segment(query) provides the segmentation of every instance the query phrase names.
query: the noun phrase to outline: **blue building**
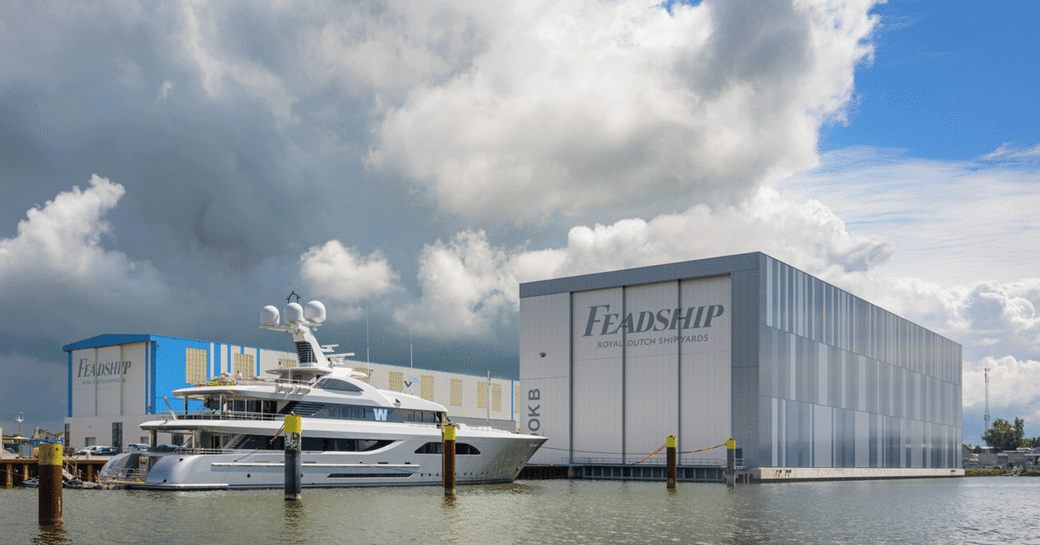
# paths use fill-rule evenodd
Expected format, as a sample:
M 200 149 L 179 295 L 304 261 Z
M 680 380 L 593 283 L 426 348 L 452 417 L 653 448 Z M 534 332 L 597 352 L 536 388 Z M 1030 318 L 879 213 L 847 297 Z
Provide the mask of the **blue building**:
M 103 444 L 123 448 L 127 443 L 148 442 L 148 436 L 138 428 L 141 423 L 169 411 L 180 412 L 186 409 L 184 401 L 171 395 L 174 390 L 203 383 L 223 373 L 234 379 L 263 378 L 269 369 L 296 366 L 296 353 L 257 347 L 152 334 L 103 334 L 65 345 L 63 349 L 67 354 L 68 405 L 65 429 L 70 444 L 77 447 Z M 511 429 L 515 426 L 517 383 L 509 378 L 491 378 L 367 362 L 353 362 L 352 368 L 368 374 L 370 383 L 377 387 L 416 395 L 445 405 L 455 421 L 487 423 Z M 198 401 L 192 401 L 186 410 L 202 410 Z M 174 442 L 175 438 L 162 436 L 156 439 L 161 443 Z

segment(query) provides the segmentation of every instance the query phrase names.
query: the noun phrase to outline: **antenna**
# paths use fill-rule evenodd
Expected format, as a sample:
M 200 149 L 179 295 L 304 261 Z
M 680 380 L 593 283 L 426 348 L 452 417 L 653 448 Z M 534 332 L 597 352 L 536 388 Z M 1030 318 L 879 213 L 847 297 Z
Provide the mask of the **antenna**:
M 409 352 L 410 368 L 414 368 L 413 352 L 412 333 L 410 332 L 409 348 Z
M 984 371 L 985 385 L 985 406 L 984 419 L 985 425 L 984 432 L 990 429 L 990 420 L 989 397 L 989 386 L 990 380 L 989 375 L 990 369 L 985 367 Z
M 369 321 L 368 310 L 367 305 L 365 310 L 366 340 L 365 344 L 366 348 L 366 362 L 370 362 L 370 355 L 369 332 Z
M 19 412 L 16 418 L 16 420 L 18 423 L 18 429 L 16 435 L 21 437 L 22 433 L 22 424 L 24 421 L 24 416 L 22 412 Z

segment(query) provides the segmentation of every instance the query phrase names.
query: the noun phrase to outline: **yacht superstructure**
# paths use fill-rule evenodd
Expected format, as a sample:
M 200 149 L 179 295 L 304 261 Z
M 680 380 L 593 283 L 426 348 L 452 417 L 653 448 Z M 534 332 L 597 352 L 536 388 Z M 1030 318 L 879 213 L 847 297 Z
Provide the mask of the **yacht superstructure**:
M 180 434 L 187 438 L 184 444 L 169 452 L 147 451 L 117 455 L 101 470 L 102 477 L 137 480 L 132 486 L 159 489 L 261 488 L 282 486 L 284 446 L 280 431 L 286 413 L 303 417 L 302 466 L 304 487 L 373 486 L 439 484 L 441 477 L 441 425 L 450 420 L 444 406 L 412 395 L 375 388 L 364 381 L 365 375 L 349 368 L 348 354 L 332 354 L 332 347 L 319 346 L 313 331 L 325 321 L 325 307 L 315 300 L 305 306 L 291 301 L 285 308 L 285 324 L 280 323 L 278 309 L 269 305 L 261 311 L 261 328 L 290 333 L 295 341 L 298 361 L 297 367 L 272 369 L 268 380 L 221 376 L 204 385 L 175 390 L 173 395 L 184 399 L 186 408 L 190 401 L 201 402 L 202 411 L 169 412 L 169 416 L 141 424 L 143 431 Z M 457 483 L 511 482 L 546 438 L 485 427 L 457 425 Z

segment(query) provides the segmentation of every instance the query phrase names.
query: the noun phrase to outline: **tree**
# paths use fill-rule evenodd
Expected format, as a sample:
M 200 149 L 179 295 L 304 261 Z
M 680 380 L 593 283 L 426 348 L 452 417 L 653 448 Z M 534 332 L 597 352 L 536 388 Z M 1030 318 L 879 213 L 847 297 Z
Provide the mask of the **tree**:
M 1024 419 L 1016 417 L 1014 421 L 1013 430 L 1013 434 L 1015 442 L 1015 448 L 1019 447 L 1024 446 L 1025 437 L 1024 430 Z
M 1015 450 L 1018 446 L 1018 441 L 1016 438 L 1016 431 L 1008 421 L 1002 418 L 998 418 L 993 421 L 990 429 L 986 430 L 982 437 L 986 444 L 993 448 L 996 453 L 1005 450 Z M 1024 430 L 1024 421 L 1016 418 L 1016 427 L 1020 421 Z

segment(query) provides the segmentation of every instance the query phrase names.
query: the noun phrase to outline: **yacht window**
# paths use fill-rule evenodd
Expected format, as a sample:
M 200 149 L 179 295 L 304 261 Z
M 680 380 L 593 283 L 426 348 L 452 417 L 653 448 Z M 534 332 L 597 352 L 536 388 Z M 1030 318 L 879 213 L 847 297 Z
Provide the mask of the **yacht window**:
M 417 454 L 441 454 L 441 447 L 443 445 L 439 442 L 429 442 L 418 448 L 415 452 Z M 466 443 L 456 443 L 456 455 L 479 455 L 480 451 L 475 447 Z
M 357 386 L 348 382 L 337 379 L 327 378 L 318 382 L 315 386 L 322 389 L 335 391 L 356 392 L 361 392 L 362 390 Z
M 363 452 L 376 450 L 392 444 L 391 440 L 310 437 L 304 436 L 302 442 L 302 450 L 307 451 Z M 282 450 L 284 446 L 283 438 L 279 437 L 272 442 L 271 437 L 253 434 L 236 436 L 229 444 L 230 448 L 242 450 Z

